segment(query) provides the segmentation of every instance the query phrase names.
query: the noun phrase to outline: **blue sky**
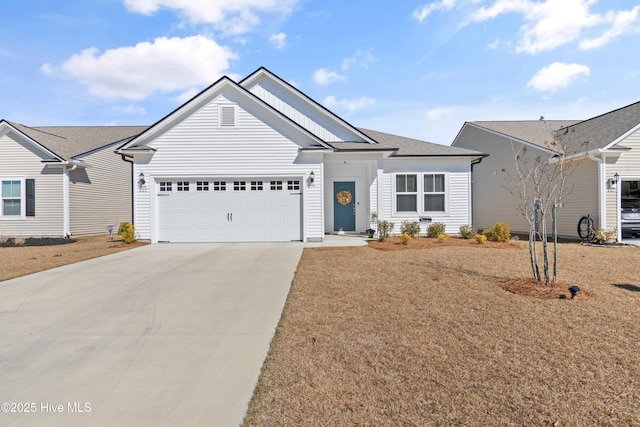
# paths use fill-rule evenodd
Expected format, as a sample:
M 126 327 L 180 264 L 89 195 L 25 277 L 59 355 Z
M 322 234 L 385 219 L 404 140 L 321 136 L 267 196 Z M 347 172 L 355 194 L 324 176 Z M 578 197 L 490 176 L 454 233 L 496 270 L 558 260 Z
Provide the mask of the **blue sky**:
M 448 145 L 466 120 L 585 119 L 640 100 L 640 1 L 605 0 L 400 0 L 394 1 L 320 0 L 3 0 L 5 18 L 0 28 L 0 117 L 30 126 L 55 125 L 142 125 L 156 122 L 224 74 L 239 80 L 263 65 L 354 125 Z

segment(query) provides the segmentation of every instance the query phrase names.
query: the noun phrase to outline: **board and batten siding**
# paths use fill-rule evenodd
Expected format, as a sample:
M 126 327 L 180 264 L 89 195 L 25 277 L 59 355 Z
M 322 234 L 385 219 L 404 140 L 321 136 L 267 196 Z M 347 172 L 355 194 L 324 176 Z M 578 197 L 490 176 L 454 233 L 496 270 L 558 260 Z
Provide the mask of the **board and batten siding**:
M 630 151 L 622 153 L 618 158 L 607 158 L 605 183 L 607 179 L 613 178 L 617 172 L 621 181 L 626 179 L 633 180 L 640 180 L 640 130 L 637 130 L 619 143 L 620 146 L 630 148 Z M 619 226 L 618 221 L 618 191 L 607 191 L 606 204 L 606 229 L 612 229 Z
M 113 224 L 117 227 L 122 222 L 132 222 L 131 179 L 131 163 L 123 161 L 120 155 L 114 153 L 115 144 L 92 152 L 77 158 L 90 166 L 86 168 L 78 168 L 69 172 L 70 224 L 70 231 L 72 235 L 87 235 L 104 234 L 108 232 L 106 227 Z
M 323 172 L 321 154 L 301 152 L 300 148 L 313 142 L 311 138 L 274 115 L 246 102 L 227 90 L 222 90 L 220 95 L 147 144 L 156 151 L 150 159 L 136 160 L 133 176 L 135 212 L 135 225 L 141 239 L 154 240 L 155 234 L 153 219 L 155 215 L 153 180 L 158 180 L 184 177 L 205 179 L 243 177 L 297 177 L 303 185 L 303 238 L 322 238 L 323 228 L 321 217 Z M 234 106 L 237 110 L 237 127 L 218 127 L 218 106 Z M 315 177 L 315 183 L 308 186 L 306 178 L 313 169 Z M 139 186 L 137 177 L 142 172 L 146 176 L 146 185 Z
M 287 90 L 270 79 L 264 78 L 259 78 L 246 88 L 255 95 L 289 118 L 325 141 L 362 141 L 362 137 L 357 137 L 355 133 L 348 131 L 346 127 L 338 125 L 334 118 L 330 118 L 328 113 L 319 110 L 310 105 L 309 101 Z
M 417 221 L 422 216 L 427 216 L 431 218 L 431 223 L 445 223 L 447 234 L 458 234 L 460 226 L 471 224 L 469 190 L 470 179 L 469 158 L 431 158 L 429 159 L 384 159 L 383 182 L 382 181 L 384 198 L 383 203 L 383 212 L 379 213 L 380 219 L 395 222 L 394 235 L 400 232 L 401 221 Z M 425 173 L 445 173 L 445 180 L 448 212 L 440 213 L 396 213 L 393 208 L 394 204 L 393 199 L 395 197 L 393 179 L 396 173 L 420 174 Z M 426 231 L 429 223 L 421 222 L 421 231 Z M 422 193 L 418 193 L 418 198 L 422 197 Z M 417 179 L 422 179 L 420 175 Z
M 16 219 L 4 219 L 0 217 L 0 237 L 62 237 L 64 233 L 63 208 L 63 172 L 61 168 L 53 168 L 41 163 L 44 158 L 40 151 L 14 133 L 10 132 L 0 137 L 0 178 L 8 177 L 35 180 L 35 216 Z

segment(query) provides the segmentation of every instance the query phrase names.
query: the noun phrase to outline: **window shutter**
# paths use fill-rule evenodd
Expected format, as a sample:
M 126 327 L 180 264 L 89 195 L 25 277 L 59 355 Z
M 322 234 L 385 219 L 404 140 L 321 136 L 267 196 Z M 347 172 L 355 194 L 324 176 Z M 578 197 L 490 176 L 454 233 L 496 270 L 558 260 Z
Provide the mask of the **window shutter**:
M 35 216 L 35 179 L 25 179 L 26 193 L 26 216 Z
M 235 106 L 221 106 L 219 112 L 220 110 L 220 127 L 236 127 L 236 121 Z

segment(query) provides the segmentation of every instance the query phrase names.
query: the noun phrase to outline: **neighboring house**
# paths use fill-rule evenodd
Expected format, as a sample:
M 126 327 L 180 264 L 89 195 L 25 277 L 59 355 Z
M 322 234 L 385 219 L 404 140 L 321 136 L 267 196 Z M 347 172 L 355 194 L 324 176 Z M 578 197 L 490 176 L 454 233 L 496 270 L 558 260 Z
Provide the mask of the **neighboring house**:
M 423 230 L 429 221 L 446 223 L 448 233 L 456 234 L 460 225 L 471 223 L 470 175 L 471 164 L 485 156 L 480 152 L 457 147 L 450 147 L 354 127 L 266 69 L 260 68 L 239 83 L 223 77 L 189 101 L 116 150 L 134 163 L 133 181 L 134 219 L 139 238 L 155 242 L 278 241 L 300 241 L 321 240 L 326 233 L 359 233 L 372 226 L 372 215 L 395 223 L 395 232 L 399 231 L 402 221 L 416 221 L 422 218 Z
M 127 139 L 142 132 L 147 127 L 121 126 L 30 127 L 0 119 L 0 237 L 58 237 L 107 233 L 106 226 L 132 220 L 131 165 L 113 151 Z
M 548 144 L 555 135 L 570 147 L 572 164 L 575 168 L 568 180 L 568 192 L 558 213 L 558 228 L 560 237 L 578 238 L 578 223 L 581 217 L 588 215 L 593 219 L 595 227 L 610 230 L 617 228 L 619 241 L 622 237 L 620 211 L 623 197 L 640 197 L 638 190 L 640 182 L 640 103 L 636 103 L 584 121 L 520 121 L 468 122 L 464 124 L 453 143 L 453 147 L 478 150 L 490 154 L 473 168 L 473 224 L 480 228 L 486 228 L 499 221 L 511 223 L 513 233 L 528 233 L 528 226 L 524 218 L 516 212 L 514 198 L 506 189 L 506 176 L 502 169 L 513 172 L 515 165 L 515 152 L 524 146 L 528 147 L 529 155 L 542 154 L 546 157 L 550 151 Z

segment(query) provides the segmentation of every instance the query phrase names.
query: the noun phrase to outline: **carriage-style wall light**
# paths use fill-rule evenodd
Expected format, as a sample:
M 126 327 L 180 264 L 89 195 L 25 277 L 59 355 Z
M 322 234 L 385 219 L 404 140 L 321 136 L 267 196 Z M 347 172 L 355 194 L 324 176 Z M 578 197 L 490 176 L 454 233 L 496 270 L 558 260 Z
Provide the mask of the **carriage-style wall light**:
M 144 174 L 143 173 L 142 171 L 139 176 L 139 182 L 142 186 L 143 185 L 146 183 Z
M 309 175 L 309 180 L 310 184 L 313 184 L 315 179 L 315 175 L 313 171 L 314 170 L 312 170 Z
M 608 188 L 610 189 L 614 188 L 619 181 L 619 174 L 616 172 L 613 177 L 613 178 L 608 179 L 607 182 Z

